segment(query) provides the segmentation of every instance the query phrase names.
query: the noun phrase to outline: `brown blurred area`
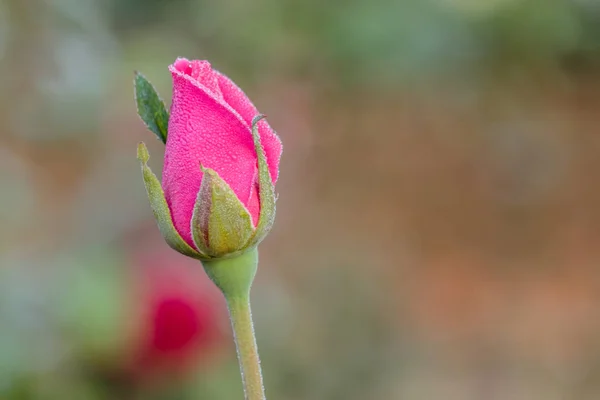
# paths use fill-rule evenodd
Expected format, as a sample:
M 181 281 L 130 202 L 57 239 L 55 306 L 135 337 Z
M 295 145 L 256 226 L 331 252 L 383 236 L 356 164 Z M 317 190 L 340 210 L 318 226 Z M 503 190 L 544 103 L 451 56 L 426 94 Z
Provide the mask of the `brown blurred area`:
M 308 1 L 209 2 L 200 0 L 150 1 L 0 0 L 0 262 L 4 275 L 0 293 L 0 377 L 0 392 L 9 398 L 102 398 L 107 392 L 71 370 L 95 370 L 96 359 L 123 349 L 110 341 L 101 346 L 100 356 L 80 357 L 62 324 L 100 326 L 116 338 L 129 328 L 115 312 L 125 304 L 106 300 L 133 267 L 129 255 L 162 245 L 147 202 L 135 153 L 137 141 L 148 143 L 153 171 L 160 172 L 163 147 L 137 118 L 132 91 L 133 69 L 143 71 L 169 104 L 170 78 L 166 67 L 178 56 L 206 59 L 244 88 L 284 141 L 276 227 L 261 247 L 261 264 L 252 296 L 268 397 L 283 399 L 594 399 L 600 397 L 600 191 L 596 184 L 600 179 L 600 4 L 592 0 L 451 0 Z M 234 353 L 226 345 L 222 355 L 164 393 L 153 387 L 139 393 L 142 398 L 241 398 Z M 92 299 L 85 288 L 67 300 L 103 310 L 106 322 L 94 325 L 94 312 L 64 320 L 59 295 L 68 292 L 74 272 L 83 268 L 90 274 L 83 287 L 108 270 L 117 272 L 104 278 L 106 290 Z M 10 349 L 37 341 L 30 324 L 52 338 L 41 351 L 13 355 Z M 64 392 L 48 389 L 47 380 L 63 382 Z M 163 263 L 186 263 L 179 254 L 169 254 Z M 32 332 L 14 342 L 11 332 Z

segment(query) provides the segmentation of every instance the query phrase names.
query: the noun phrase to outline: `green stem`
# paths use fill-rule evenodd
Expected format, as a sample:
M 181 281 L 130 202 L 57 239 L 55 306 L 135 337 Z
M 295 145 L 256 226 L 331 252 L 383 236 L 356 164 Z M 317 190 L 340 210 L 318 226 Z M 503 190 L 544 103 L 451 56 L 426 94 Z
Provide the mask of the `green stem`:
M 234 336 L 246 399 L 249 400 L 265 400 L 264 390 L 259 357 L 255 337 L 252 320 L 249 298 L 236 298 L 234 297 L 227 300 Z
M 258 251 L 253 249 L 235 258 L 223 259 L 217 259 L 203 262 L 205 270 L 213 282 L 220 288 L 226 299 L 231 320 L 246 400 L 265 400 L 262 376 L 252 320 L 249 296 L 250 290 L 258 265 Z

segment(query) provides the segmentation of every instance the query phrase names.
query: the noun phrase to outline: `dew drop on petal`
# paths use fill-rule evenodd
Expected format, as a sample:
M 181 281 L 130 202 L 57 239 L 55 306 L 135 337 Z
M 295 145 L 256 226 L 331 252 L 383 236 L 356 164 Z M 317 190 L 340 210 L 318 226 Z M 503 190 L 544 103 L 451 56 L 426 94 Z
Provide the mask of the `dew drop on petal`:
M 190 120 L 188 120 L 186 126 L 187 131 L 189 132 L 193 132 L 194 130 L 194 125 L 192 121 Z

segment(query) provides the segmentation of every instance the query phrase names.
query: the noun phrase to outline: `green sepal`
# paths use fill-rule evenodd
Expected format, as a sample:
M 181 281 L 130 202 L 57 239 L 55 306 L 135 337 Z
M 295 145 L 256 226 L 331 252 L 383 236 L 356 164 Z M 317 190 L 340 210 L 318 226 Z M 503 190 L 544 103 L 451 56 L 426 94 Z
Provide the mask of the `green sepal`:
M 249 248 L 255 246 L 261 242 L 271 229 L 274 222 L 276 210 L 276 204 L 275 191 L 268 167 L 265 152 L 260 140 L 257 123 L 266 116 L 258 115 L 252 119 L 252 133 L 258 161 L 258 177 L 259 189 L 260 207 L 259 220 L 254 234 L 249 244 Z
M 171 213 L 166 201 L 162 187 L 158 179 L 148 166 L 149 154 L 144 142 L 139 142 L 137 152 L 137 157 L 141 164 L 144 182 L 146 190 L 152 210 L 162 236 L 170 247 L 182 254 L 199 260 L 207 257 L 194 249 L 184 241 L 173 225 Z
M 159 140 L 166 144 L 168 127 L 169 115 L 165 105 L 152 84 L 140 73 L 136 71 L 134 81 L 134 88 L 138 114 L 147 127 L 157 136 Z
M 198 194 L 191 223 L 191 231 L 194 242 L 199 249 L 212 257 L 221 257 L 242 251 L 247 248 L 248 243 L 254 232 L 251 215 L 232 189 L 213 169 L 201 167 L 203 172 L 202 182 Z

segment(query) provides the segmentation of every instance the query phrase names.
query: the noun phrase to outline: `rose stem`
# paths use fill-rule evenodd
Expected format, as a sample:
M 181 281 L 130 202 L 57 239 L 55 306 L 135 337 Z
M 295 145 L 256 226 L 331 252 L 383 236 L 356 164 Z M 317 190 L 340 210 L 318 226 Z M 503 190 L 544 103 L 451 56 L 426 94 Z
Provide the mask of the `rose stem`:
M 202 262 L 208 275 L 221 290 L 227 302 L 233 332 L 246 400 L 265 400 L 262 375 L 250 308 L 250 289 L 258 266 L 258 251 L 254 249 L 234 258 L 212 260 Z
M 265 398 L 260 363 L 253 326 L 249 298 L 240 298 L 232 297 L 227 300 L 234 336 L 246 399 L 249 400 L 264 400 Z

